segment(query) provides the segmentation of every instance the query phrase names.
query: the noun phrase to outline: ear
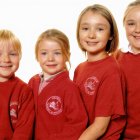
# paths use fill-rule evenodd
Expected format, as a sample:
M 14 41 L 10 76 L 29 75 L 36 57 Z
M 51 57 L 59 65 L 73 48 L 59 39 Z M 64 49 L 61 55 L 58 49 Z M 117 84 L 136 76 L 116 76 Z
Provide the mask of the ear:
M 111 36 L 110 35 L 109 40 L 112 40 L 114 38 Z

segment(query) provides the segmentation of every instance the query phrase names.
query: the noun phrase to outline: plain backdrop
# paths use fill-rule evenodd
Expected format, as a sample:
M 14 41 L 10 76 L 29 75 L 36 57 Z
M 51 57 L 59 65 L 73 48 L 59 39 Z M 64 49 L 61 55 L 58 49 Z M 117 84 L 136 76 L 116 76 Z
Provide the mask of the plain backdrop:
M 18 71 L 17 70 L 16 75 L 26 82 L 35 74 L 41 72 L 40 66 L 39 65 L 35 58 L 34 49 L 35 44 L 38 37 L 42 32 L 50 28 L 56 28 L 62 31 L 69 37 L 71 48 L 71 63 L 72 65 L 70 70 L 70 74 L 71 80 L 73 77 L 73 73 L 76 66 L 81 62 L 85 60 L 85 56 L 84 55 L 79 48 L 76 39 L 76 26 L 78 17 L 81 11 L 86 7 L 93 4 L 101 4 L 107 7 L 112 13 L 116 19 L 120 35 L 120 47 L 127 47 L 128 45 L 122 21 L 123 19 L 124 12 L 127 6 L 133 0 L 0 0 L 0 29 L 6 29 L 10 30 L 20 39 L 22 46 L 22 57 Z

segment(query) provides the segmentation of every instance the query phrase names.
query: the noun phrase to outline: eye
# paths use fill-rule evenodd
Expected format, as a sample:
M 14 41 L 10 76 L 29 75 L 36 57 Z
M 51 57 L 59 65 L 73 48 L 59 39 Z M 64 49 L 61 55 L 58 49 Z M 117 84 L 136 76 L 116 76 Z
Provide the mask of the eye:
M 83 27 L 82 30 L 86 30 L 85 31 L 89 29 L 87 27 Z
M 81 26 L 81 28 L 80 29 L 84 31 L 88 30 L 90 28 L 86 26 Z
M 46 52 L 41 52 L 41 55 L 46 55 L 48 53 Z
M 10 52 L 9 55 L 12 56 L 17 56 L 19 54 L 16 52 Z
M 98 27 L 97 30 L 99 31 L 103 31 L 105 29 Z
M 63 53 L 59 52 L 54 52 L 55 55 L 61 55 Z
M 128 23 L 129 26 L 136 25 L 133 23 Z
M 129 26 L 132 26 L 136 24 L 134 21 L 129 21 L 125 23 Z

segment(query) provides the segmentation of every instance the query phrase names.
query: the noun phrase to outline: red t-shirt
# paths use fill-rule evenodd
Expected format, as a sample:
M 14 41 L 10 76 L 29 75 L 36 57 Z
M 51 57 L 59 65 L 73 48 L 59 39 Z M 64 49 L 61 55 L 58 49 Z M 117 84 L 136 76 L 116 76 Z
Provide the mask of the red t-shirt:
M 33 127 L 34 115 L 34 100 L 32 92 L 30 88 L 22 81 L 18 78 L 16 77 L 12 77 L 12 78 L 5 82 L 0 82 L 0 140 L 31 140 L 32 136 Z
M 128 52 L 126 53 L 119 52 L 118 57 L 118 61 L 120 64 L 122 68 L 125 75 L 126 80 L 127 84 L 127 124 L 124 133 L 124 140 L 133 139 L 140 140 L 140 54 L 138 54 L 136 55 Z
M 124 127 L 125 123 L 125 119 L 124 114 L 125 116 L 124 105 L 124 95 L 123 90 L 124 90 L 121 72 L 114 58 L 110 56 L 106 58 L 105 59 L 94 62 L 89 62 L 87 61 L 80 64 L 76 69 L 74 75 L 74 79 L 75 83 L 79 86 L 85 106 L 88 114 L 89 120 L 89 125 L 93 123 L 95 117 L 107 116 L 111 116 L 111 120 L 107 131 L 100 139 L 109 140 L 116 140 L 120 137 L 120 133 L 121 133 Z
M 39 85 L 41 80 L 39 75 L 35 75 L 29 82 L 29 85 L 32 87 L 34 95 L 36 108 L 36 113 L 35 132 L 35 139 L 46 140 L 78 140 L 78 139 L 81 134 L 85 129 L 87 124 L 87 115 L 78 89 L 74 83 L 70 80 L 69 75 L 67 71 L 66 71 L 59 74 L 46 85 L 38 95 L 38 93 Z

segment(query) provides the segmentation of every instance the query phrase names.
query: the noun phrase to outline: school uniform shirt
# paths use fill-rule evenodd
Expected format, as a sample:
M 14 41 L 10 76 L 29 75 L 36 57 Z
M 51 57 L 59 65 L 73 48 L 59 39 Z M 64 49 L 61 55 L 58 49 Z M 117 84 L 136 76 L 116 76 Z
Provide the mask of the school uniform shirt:
M 110 56 L 106 58 L 95 62 L 89 62 L 87 61 L 80 64 L 79 65 L 76 69 L 74 75 L 74 79 L 75 83 L 79 86 L 86 109 L 88 114 L 89 120 L 89 125 L 91 125 L 94 121 L 96 116 L 97 117 L 104 117 L 111 116 L 111 119 L 109 125 L 105 134 L 100 138 L 98 139 L 103 140 L 118 140 L 126 122 L 125 119 L 124 100 L 123 87 L 124 83 L 122 83 L 123 76 L 122 78 L 121 72 L 115 60 L 112 56 Z
M 127 86 L 127 120 L 126 127 L 124 133 L 124 140 L 133 139 L 139 140 L 140 138 L 140 54 L 134 54 L 131 52 L 130 51 L 126 52 L 121 52 L 121 50 L 118 54 L 117 58 L 122 68 L 125 75 Z
M 14 76 L 5 82 L 0 82 L 0 140 L 31 140 L 32 136 L 33 123 L 34 119 L 34 100 L 32 92 L 30 88 L 21 80 L 17 77 Z
M 85 129 L 87 124 L 87 115 L 78 89 L 74 83 L 70 80 L 68 71 L 64 71 L 57 75 L 42 89 L 40 93 L 38 92 L 41 79 L 39 75 L 34 75 L 29 82 L 29 85 L 32 87 L 34 95 L 35 100 L 36 112 L 35 133 L 35 139 L 38 140 L 78 140 L 78 139 L 81 134 Z

